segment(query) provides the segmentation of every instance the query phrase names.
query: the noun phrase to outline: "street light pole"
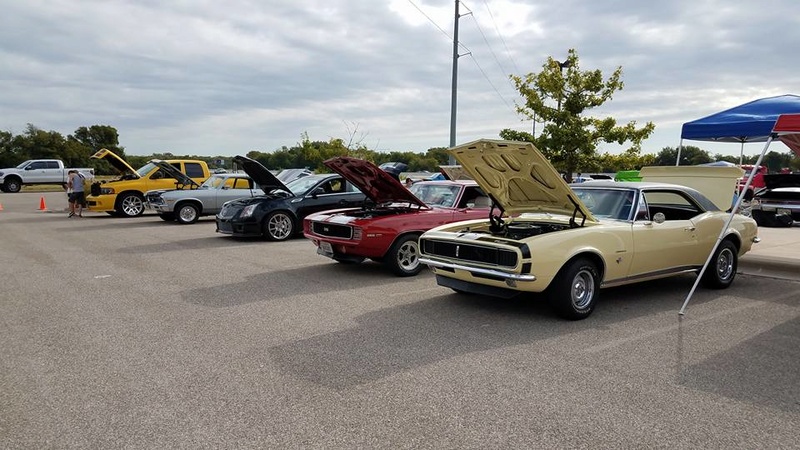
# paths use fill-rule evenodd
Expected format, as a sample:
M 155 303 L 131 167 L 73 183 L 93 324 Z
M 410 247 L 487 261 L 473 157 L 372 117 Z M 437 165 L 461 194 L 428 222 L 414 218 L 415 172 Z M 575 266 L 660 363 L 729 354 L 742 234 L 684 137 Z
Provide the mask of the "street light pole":
M 555 61 L 559 64 L 560 72 L 563 80 L 563 72 L 564 68 L 568 68 L 571 67 L 571 63 L 569 60 L 565 60 L 567 61 L 561 62 Z M 558 100 L 558 111 L 560 112 L 561 108 L 561 104 L 563 95 L 563 88 L 560 88 Z

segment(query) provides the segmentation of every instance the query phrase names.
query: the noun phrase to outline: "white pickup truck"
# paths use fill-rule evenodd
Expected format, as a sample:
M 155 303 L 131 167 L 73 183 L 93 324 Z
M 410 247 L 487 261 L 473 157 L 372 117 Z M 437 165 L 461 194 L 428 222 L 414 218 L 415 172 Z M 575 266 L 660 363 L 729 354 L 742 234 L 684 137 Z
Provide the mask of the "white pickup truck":
M 15 193 L 20 191 L 23 185 L 39 184 L 55 184 L 62 185 L 66 183 L 68 179 L 68 171 L 73 169 L 64 167 L 64 163 L 60 160 L 56 159 L 36 159 L 25 161 L 14 168 L 0 169 L 0 191 L 11 193 Z M 90 168 L 75 168 L 88 180 L 94 179 L 94 169 Z

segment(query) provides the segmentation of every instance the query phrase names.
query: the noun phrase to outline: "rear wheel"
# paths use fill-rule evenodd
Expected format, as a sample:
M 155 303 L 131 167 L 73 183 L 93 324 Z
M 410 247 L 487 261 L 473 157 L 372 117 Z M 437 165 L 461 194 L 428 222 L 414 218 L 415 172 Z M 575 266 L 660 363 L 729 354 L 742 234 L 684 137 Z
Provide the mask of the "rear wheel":
M 703 275 L 702 281 L 704 286 L 715 289 L 723 289 L 729 287 L 732 283 L 736 274 L 738 263 L 738 250 L 735 244 L 728 239 L 720 243 Z
M 394 243 L 384 259 L 391 269 L 396 275 L 405 277 L 417 275 L 421 271 L 422 267 L 419 261 L 418 235 L 413 234 L 401 237 Z
M 579 320 L 584 319 L 590 315 L 595 307 L 599 293 L 599 273 L 596 265 L 586 258 L 579 258 L 571 261 L 561 269 L 547 290 L 546 295 L 551 306 L 561 317 L 571 320 Z
M 196 204 L 192 203 L 182 203 L 178 205 L 176 218 L 179 224 L 191 224 L 197 222 L 200 215 L 200 209 Z
M 117 201 L 117 212 L 123 217 L 135 217 L 140 216 L 143 214 L 145 207 L 144 199 L 140 194 L 134 193 L 125 193 Z
M 263 234 L 266 239 L 273 241 L 283 241 L 289 239 L 294 233 L 294 222 L 292 218 L 288 213 L 282 211 L 278 211 L 269 214 L 264 222 L 263 229 Z

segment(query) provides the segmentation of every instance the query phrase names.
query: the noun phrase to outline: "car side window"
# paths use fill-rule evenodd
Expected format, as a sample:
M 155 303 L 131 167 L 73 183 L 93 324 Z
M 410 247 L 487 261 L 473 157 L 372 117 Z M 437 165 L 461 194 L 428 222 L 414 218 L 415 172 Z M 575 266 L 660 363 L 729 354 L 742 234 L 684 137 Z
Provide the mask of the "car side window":
M 185 163 L 185 167 L 186 171 L 184 172 L 191 178 L 204 178 L 205 173 L 200 163 Z
M 33 163 L 28 167 L 32 170 L 35 170 L 44 169 L 47 167 L 45 162 L 41 161 L 38 161 Z
M 54 161 L 48 161 L 47 164 L 47 168 L 50 169 L 58 169 L 60 168 L 58 162 Z
M 457 206 L 457 208 L 475 207 L 475 202 L 476 198 L 486 196 L 480 188 L 473 186 L 467 186 L 464 190 L 463 194 Z
M 662 213 L 666 221 L 683 220 L 690 220 L 704 211 L 699 207 L 684 194 L 677 191 L 649 191 L 643 193 L 647 206 L 649 217 L 653 217 L 658 213 Z

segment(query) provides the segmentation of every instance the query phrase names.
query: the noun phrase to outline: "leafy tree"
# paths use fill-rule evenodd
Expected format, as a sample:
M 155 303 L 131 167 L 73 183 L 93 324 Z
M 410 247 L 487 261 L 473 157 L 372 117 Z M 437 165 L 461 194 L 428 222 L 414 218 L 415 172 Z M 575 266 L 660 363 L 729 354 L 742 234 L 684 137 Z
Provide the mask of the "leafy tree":
M 124 148 L 119 146 L 119 136 L 116 128 L 106 125 L 94 125 L 89 127 L 79 127 L 74 133 L 67 138 L 70 140 L 75 141 L 83 145 L 93 154 L 103 148 L 110 150 L 124 159 L 125 157 Z
M 680 153 L 680 165 L 695 165 L 707 163 L 714 161 L 708 152 L 695 146 L 682 146 Z M 656 156 L 655 161 L 655 165 L 663 166 L 676 165 L 676 160 L 678 156 L 678 149 L 671 147 L 664 147 Z
M 623 89 L 622 68 L 618 67 L 607 81 L 600 70 L 581 71 L 577 52 L 570 48 L 567 60 L 561 63 L 549 56 L 540 73 L 530 73 L 523 77 L 512 75 L 511 79 L 525 101 L 523 105 L 517 105 L 517 111 L 530 119 L 536 118 L 546 123 L 542 132 L 537 138 L 528 133 L 504 129 L 499 134 L 505 139 L 532 141 L 556 167 L 570 175 L 575 171 L 589 165 L 596 156 L 598 144 L 602 142 L 622 144 L 631 142 L 630 151 L 636 153 L 640 151 L 642 141 L 651 135 L 655 127 L 650 121 L 643 127 L 637 129 L 635 121 L 619 126 L 613 117 L 596 118 L 586 115 L 590 110 L 610 101 L 614 92 Z

